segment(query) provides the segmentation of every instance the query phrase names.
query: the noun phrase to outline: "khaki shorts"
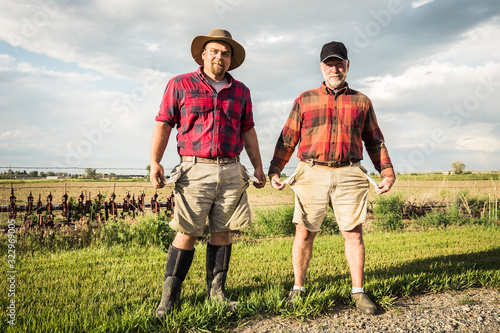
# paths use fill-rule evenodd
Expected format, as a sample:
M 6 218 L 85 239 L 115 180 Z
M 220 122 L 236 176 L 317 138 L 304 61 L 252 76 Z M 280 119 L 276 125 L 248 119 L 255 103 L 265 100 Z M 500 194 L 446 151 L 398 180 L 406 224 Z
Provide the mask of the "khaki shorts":
M 297 165 L 295 179 L 291 182 L 291 187 L 295 193 L 295 207 L 293 219 L 293 223 L 303 225 L 307 230 L 318 233 L 325 217 L 328 205 L 332 207 L 337 222 L 341 231 L 348 231 L 353 229 L 358 225 L 366 222 L 367 202 L 367 198 L 369 183 L 360 167 L 360 163 L 358 162 L 346 167 L 336 168 L 316 165 L 312 166 L 306 163 L 300 161 Z
M 251 212 L 247 197 L 246 190 L 249 185 L 245 167 L 238 162 L 227 164 L 211 164 L 203 163 L 183 162 L 173 169 L 171 176 L 179 172 L 179 177 L 175 183 L 174 192 L 175 197 L 174 218 L 170 223 L 171 229 L 190 236 L 202 236 L 207 225 L 209 233 L 237 230 L 251 224 Z

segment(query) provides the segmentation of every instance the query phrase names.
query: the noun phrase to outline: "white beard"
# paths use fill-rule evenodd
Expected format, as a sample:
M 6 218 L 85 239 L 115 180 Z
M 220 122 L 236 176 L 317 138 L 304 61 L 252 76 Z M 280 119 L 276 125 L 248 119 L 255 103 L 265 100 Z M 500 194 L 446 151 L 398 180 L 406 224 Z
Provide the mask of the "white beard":
M 332 89 L 338 89 L 342 87 L 345 81 L 345 75 L 343 78 L 327 77 L 325 77 L 325 82 L 328 87 Z

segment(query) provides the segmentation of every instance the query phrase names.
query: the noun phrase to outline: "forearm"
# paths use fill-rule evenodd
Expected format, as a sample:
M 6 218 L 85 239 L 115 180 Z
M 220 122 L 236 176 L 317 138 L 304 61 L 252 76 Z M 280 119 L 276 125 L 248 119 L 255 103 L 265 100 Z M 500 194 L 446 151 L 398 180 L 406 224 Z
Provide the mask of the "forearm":
M 290 159 L 295 149 L 295 147 L 298 141 L 297 139 L 293 138 L 286 137 L 282 134 L 278 140 L 275 149 L 274 153 L 273 158 L 270 163 L 269 174 L 273 174 L 274 173 L 279 175 L 283 169 Z
M 164 122 L 156 122 L 153 132 L 150 149 L 150 164 L 156 163 L 160 163 L 167 145 L 171 131 L 172 127 Z
M 244 142 L 244 146 L 251 163 L 255 170 L 259 169 L 262 170 L 262 162 L 260 152 L 257 135 L 255 129 L 256 128 L 252 128 L 247 131 L 242 133 L 243 138 Z
M 383 178 L 390 177 L 394 178 L 394 172 L 391 160 L 387 149 L 384 142 L 380 140 L 370 144 L 365 142 L 365 146 L 368 154 L 376 170 L 379 171 Z

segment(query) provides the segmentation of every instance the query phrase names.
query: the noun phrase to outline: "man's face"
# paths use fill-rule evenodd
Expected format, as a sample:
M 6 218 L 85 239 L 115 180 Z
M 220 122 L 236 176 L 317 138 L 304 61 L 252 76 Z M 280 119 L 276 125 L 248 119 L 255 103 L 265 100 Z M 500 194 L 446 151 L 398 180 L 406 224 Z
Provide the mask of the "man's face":
M 331 89 L 338 89 L 342 87 L 347 77 L 349 66 L 349 61 L 340 59 L 341 58 L 332 57 L 320 63 L 321 71 L 324 77 L 326 86 Z
M 204 70 L 209 76 L 213 76 L 217 78 L 223 77 L 229 68 L 231 63 L 232 53 L 232 49 L 230 45 L 224 42 L 213 41 L 206 44 L 204 50 L 202 54 L 202 58 L 204 62 Z

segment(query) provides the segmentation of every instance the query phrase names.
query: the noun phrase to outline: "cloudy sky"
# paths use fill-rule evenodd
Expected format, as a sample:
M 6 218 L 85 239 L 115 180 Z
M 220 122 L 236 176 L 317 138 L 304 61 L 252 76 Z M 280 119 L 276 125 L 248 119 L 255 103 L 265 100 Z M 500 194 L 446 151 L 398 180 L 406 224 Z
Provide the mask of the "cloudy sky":
M 175 75 L 196 70 L 197 66 L 190 56 L 190 43 L 196 35 L 205 35 L 213 28 L 225 28 L 247 49 L 245 64 L 231 73 L 251 89 L 257 131 L 266 172 L 277 139 L 294 100 L 301 92 L 319 86 L 323 80 L 319 69 L 319 52 L 323 44 L 333 40 L 343 41 L 348 46 L 351 63 L 348 81 L 352 88 L 362 91 L 371 98 L 392 159 L 397 172 L 445 170 L 455 161 L 463 161 L 468 169 L 500 170 L 500 2 L 495 0 L 380 0 L 339 1 L 333 0 L 288 1 L 238 0 L 173 1 L 137 0 L 50 0 L 16 1 L 0 0 L 2 10 L 0 14 L 0 167 L 50 167 L 57 171 L 61 168 L 96 168 L 100 170 L 128 173 L 140 174 L 149 162 L 149 147 L 154 121 L 166 82 Z M 172 137 L 162 163 L 168 171 L 178 163 L 175 143 Z M 285 171 L 290 173 L 297 162 L 293 158 Z M 366 156 L 364 164 L 370 171 L 374 168 Z M 82 169 L 68 169 L 73 173 L 83 173 Z M 251 167 L 244 153 L 247 167 Z

